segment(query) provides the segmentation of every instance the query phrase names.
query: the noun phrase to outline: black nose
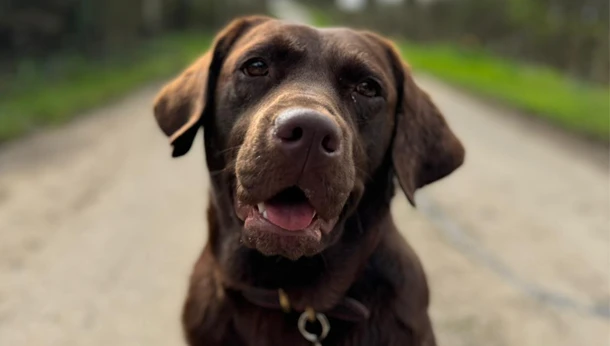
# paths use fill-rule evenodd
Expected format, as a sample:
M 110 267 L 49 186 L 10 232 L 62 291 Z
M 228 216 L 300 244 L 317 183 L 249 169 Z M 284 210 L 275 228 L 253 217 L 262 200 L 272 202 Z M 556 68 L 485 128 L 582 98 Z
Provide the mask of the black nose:
M 280 114 L 275 121 L 275 129 L 274 134 L 278 141 L 280 147 L 288 154 L 297 158 L 309 155 L 309 158 L 315 160 L 327 158 L 335 156 L 339 152 L 341 144 L 340 140 L 341 136 L 339 127 L 330 117 L 312 110 L 304 109 L 291 109 Z

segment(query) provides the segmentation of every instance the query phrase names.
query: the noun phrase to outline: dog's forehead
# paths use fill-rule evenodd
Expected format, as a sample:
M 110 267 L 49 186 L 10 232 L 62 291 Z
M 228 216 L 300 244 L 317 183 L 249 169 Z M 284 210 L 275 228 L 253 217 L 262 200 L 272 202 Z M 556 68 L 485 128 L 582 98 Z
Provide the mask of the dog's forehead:
M 313 45 L 319 44 L 320 40 L 319 33 L 317 29 L 304 25 L 295 24 L 278 20 L 272 20 L 256 26 L 251 29 L 242 36 L 236 44 L 245 49 L 267 43 L 274 42 L 283 42 L 292 44 L 296 46 Z
M 306 52 L 319 57 L 333 57 L 337 59 L 346 59 L 355 58 L 373 63 L 386 65 L 387 61 L 382 48 L 361 32 L 347 28 L 319 28 L 278 20 L 273 20 L 257 26 L 250 30 L 237 41 L 233 53 L 239 55 L 258 47 L 272 46 L 276 47 L 281 46 L 289 50 Z

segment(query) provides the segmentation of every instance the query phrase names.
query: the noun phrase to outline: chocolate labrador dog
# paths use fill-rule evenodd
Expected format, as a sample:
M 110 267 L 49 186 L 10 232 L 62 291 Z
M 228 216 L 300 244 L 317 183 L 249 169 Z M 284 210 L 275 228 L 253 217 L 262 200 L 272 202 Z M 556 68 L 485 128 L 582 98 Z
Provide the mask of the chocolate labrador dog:
M 206 158 L 211 180 L 208 213 L 208 241 L 194 268 L 183 313 L 183 325 L 188 343 L 193 346 L 229 345 L 234 346 L 366 345 L 385 346 L 436 345 L 427 309 L 429 301 L 426 278 L 418 258 L 399 233 L 389 211 L 395 190 L 394 177 L 412 205 L 416 189 L 447 176 L 462 164 L 465 151 L 428 95 L 415 84 L 410 71 L 390 42 L 372 33 L 342 28 L 318 29 L 260 16 L 235 19 L 216 38 L 211 49 L 161 90 L 154 104 L 154 114 L 161 129 L 171 140 L 174 158 L 188 152 L 199 129 L 203 128 Z

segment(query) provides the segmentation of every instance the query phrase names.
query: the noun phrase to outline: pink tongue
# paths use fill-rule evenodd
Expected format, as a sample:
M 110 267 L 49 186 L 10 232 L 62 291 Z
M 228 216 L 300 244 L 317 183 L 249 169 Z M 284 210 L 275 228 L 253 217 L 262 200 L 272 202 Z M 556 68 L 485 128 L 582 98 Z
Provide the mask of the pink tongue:
M 277 204 L 265 203 L 266 212 L 268 221 L 286 230 L 295 231 L 302 230 L 310 225 L 315 214 L 315 211 L 309 203 L 305 202 L 306 203 L 292 204 Z

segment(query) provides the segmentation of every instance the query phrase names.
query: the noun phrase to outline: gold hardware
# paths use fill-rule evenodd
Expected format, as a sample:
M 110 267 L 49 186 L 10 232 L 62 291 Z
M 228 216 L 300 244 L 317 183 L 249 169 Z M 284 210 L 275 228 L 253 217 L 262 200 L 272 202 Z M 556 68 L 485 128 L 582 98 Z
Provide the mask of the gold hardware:
M 278 289 L 279 301 L 281 308 L 282 309 L 284 313 L 286 313 L 290 312 L 291 307 L 290 306 L 290 302 L 288 296 L 282 288 Z

